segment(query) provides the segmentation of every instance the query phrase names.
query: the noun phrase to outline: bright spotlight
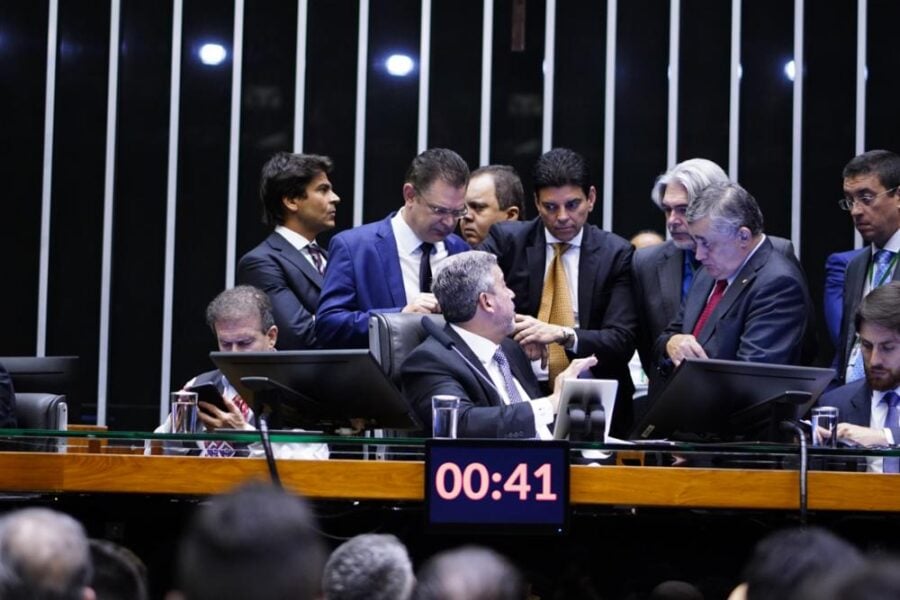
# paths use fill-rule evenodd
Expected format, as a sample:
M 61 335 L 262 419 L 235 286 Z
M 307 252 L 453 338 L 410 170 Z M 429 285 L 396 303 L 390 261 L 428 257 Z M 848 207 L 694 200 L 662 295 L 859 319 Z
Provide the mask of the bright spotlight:
M 414 64 L 413 61 L 409 56 L 400 54 L 394 54 L 387 58 L 385 65 L 388 72 L 391 76 L 402 77 L 408 75 L 413 69 Z
M 214 66 L 222 63 L 225 59 L 227 55 L 226 49 L 222 45 L 214 43 L 209 43 L 202 45 L 199 51 L 199 56 L 203 64 Z
M 785 64 L 784 71 L 786 76 L 790 81 L 794 81 L 795 77 L 795 64 L 794 60 L 790 60 Z

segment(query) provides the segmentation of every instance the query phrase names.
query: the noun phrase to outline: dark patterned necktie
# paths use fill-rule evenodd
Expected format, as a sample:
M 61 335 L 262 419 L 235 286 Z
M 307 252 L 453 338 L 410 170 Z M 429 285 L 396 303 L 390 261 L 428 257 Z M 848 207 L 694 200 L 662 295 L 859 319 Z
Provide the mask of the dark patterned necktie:
M 307 248 L 315 267 L 320 275 L 324 275 L 325 263 L 322 249 L 315 242 L 308 244 Z
M 507 358 L 502 350 L 499 346 L 492 357 L 498 366 L 504 381 L 504 385 L 511 404 L 517 403 L 523 401 L 516 386 Z
M 432 243 L 424 242 L 420 245 L 421 253 L 419 271 L 419 278 L 420 292 L 425 293 L 431 292 L 432 274 L 430 262 L 430 257 L 434 247 Z

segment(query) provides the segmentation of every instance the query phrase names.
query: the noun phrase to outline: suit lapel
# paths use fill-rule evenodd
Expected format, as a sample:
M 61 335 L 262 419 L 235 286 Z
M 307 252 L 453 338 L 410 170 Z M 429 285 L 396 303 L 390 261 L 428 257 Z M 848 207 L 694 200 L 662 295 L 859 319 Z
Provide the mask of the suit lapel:
M 528 296 L 529 304 L 527 314 L 537 315 L 539 311 L 544 282 L 546 255 L 546 239 L 544 235 L 542 222 L 538 219 L 536 225 L 536 230 L 532 232 L 535 239 L 533 243 L 528 243 L 526 247 L 526 253 L 529 276 Z
M 677 313 L 681 303 L 681 290 L 683 274 L 683 262 L 684 258 L 683 251 L 678 248 L 671 242 L 664 252 L 660 254 L 660 259 L 656 266 L 660 295 L 664 313 L 673 315 Z
M 687 333 L 691 332 L 696 324 L 710 294 L 714 283 L 712 277 L 707 273 L 705 269 L 699 269 L 695 275 L 691 290 L 687 297 L 685 305 L 682 323 L 682 331 Z
M 582 229 L 583 233 L 579 257 L 578 290 L 578 309 L 581 323 L 585 325 L 589 322 L 593 307 L 593 291 L 602 258 L 600 251 L 600 242 L 593 228 L 586 224 Z
M 382 270 L 394 306 L 402 307 L 407 304 L 405 290 L 396 242 L 390 222 L 395 213 L 378 223 L 377 238 L 375 245 L 375 250 L 380 258 Z
M 473 365 L 483 376 L 483 378 L 473 373 L 473 376 L 492 405 L 499 405 L 502 403 L 498 393 L 486 383 L 491 380 L 490 376 L 482 365 L 481 361 L 471 350 L 461 337 L 452 328 L 449 324 L 445 326 L 444 330 L 455 343 L 457 349 L 466 357 L 471 364 L 467 369 L 471 369 Z
M 323 281 L 323 277 L 319 273 L 306 259 L 303 254 L 287 241 L 284 237 L 277 233 L 273 232 L 267 239 L 267 243 L 274 249 L 280 252 L 282 256 L 297 268 L 308 279 L 314 284 L 316 288 L 321 289 Z

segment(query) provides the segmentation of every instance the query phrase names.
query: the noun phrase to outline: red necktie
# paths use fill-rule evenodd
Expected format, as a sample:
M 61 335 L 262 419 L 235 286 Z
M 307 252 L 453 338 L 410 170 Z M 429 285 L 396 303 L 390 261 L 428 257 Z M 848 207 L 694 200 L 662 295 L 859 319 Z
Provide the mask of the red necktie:
M 707 321 L 709 317 L 723 296 L 727 285 L 727 280 L 717 280 L 713 291 L 692 332 L 693 336 L 697 337 Z

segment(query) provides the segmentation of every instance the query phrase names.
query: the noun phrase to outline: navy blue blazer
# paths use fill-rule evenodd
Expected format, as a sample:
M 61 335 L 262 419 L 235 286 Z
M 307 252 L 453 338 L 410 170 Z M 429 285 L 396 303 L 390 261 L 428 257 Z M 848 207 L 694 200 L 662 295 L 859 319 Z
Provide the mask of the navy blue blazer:
M 401 385 L 405 397 L 426 427 L 426 432 L 431 435 L 431 400 L 433 395 L 446 394 L 461 397 L 457 433 L 459 437 L 504 438 L 535 438 L 534 412 L 528 402 L 505 405 L 496 390 L 487 383 L 490 378 L 480 361 L 458 334 L 448 324 L 444 330 L 453 340 L 458 348 L 484 377 L 480 376 L 459 356 L 430 336 L 409 355 L 401 367 Z M 500 344 L 508 359 L 512 373 L 533 400 L 542 396 L 530 363 L 519 345 L 509 337 Z
M 843 304 L 843 299 L 845 275 L 848 264 L 859 250 L 851 250 L 831 254 L 827 257 L 825 265 L 825 280 L 823 298 L 824 315 L 828 332 L 833 346 L 841 353 L 839 344 Z
M 390 221 L 396 212 L 382 220 L 344 231 L 332 238 L 329 248 L 329 260 L 316 317 L 316 336 L 320 346 L 334 348 L 364 348 L 368 346 L 368 321 L 370 313 L 399 312 L 407 303 L 397 248 Z M 449 255 L 471 250 L 468 244 L 454 233 L 444 239 Z
M 864 378 L 834 389 L 820 396 L 817 402 L 817 406 L 833 406 L 839 408 L 838 421 L 866 427 L 870 427 L 871 419 L 871 402 L 872 392 L 867 382 Z
M 317 309 L 323 278 L 302 253 L 293 246 L 280 234 L 273 232 L 261 243 L 241 258 L 238 265 L 237 280 L 239 284 L 252 285 L 264 291 L 271 300 L 275 322 L 279 330 L 277 346 L 281 350 L 302 350 L 316 347 L 314 315 Z

